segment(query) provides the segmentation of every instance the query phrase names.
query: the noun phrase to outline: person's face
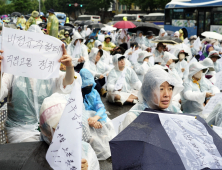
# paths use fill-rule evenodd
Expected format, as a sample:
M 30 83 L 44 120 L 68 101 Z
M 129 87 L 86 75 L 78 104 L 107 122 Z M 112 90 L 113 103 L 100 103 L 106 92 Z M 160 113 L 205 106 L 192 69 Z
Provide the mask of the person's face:
M 65 34 L 65 37 L 68 38 L 70 36 L 67 34 Z
M 212 46 L 208 48 L 208 52 L 215 50 L 214 49 Z
M 102 49 L 102 45 L 99 45 L 98 48 L 100 51 Z
M 215 57 L 211 57 L 211 59 L 214 63 L 215 62 L 218 60 L 218 57 L 214 56 Z
M 135 47 L 135 50 L 138 50 L 139 48 L 140 47 Z
M 159 51 L 163 51 L 164 48 L 163 45 L 160 45 L 158 48 Z
M 141 33 L 139 33 L 139 37 L 142 37 L 143 34 Z
M 110 38 L 106 38 L 105 42 L 108 43 L 110 42 Z
M 154 36 L 149 36 L 148 39 L 152 39 L 153 37 Z
M 98 52 L 96 56 L 95 62 L 96 61 L 97 63 L 100 59 L 100 52 Z
M 149 62 L 149 58 L 148 57 L 143 60 L 144 61 Z
M 125 67 L 125 60 L 123 59 L 119 61 L 118 62 L 119 69 L 121 69 Z
M 165 33 L 165 32 L 160 35 L 163 37 L 164 37 Z
M 165 109 L 169 107 L 171 100 L 173 92 L 173 87 L 167 82 L 165 82 L 161 84 L 160 87 L 160 91 L 159 102 L 157 97 L 153 97 L 156 99 L 154 99 L 154 103 L 158 103 L 159 108 L 161 109 Z

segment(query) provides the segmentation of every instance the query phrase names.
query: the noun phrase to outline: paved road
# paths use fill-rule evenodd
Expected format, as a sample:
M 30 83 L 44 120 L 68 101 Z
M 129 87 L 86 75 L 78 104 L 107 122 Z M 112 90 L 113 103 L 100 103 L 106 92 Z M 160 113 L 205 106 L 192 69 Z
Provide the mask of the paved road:
M 28 143 L 10 144 L 0 145 L 0 170 L 15 170 L 13 169 L 22 170 L 49 170 L 51 169 L 45 159 L 46 151 L 47 153 L 48 145 L 44 142 L 31 142 L 33 143 Z M 106 98 L 102 98 L 102 100 L 105 106 L 107 111 L 109 111 L 110 115 L 108 115 L 110 119 L 112 119 L 128 111 L 132 106 L 133 105 L 117 106 L 115 105 L 108 102 L 107 102 Z M 107 161 L 100 161 L 100 169 L 103 170 L 112 170 L 112 166 L 111 162 Z

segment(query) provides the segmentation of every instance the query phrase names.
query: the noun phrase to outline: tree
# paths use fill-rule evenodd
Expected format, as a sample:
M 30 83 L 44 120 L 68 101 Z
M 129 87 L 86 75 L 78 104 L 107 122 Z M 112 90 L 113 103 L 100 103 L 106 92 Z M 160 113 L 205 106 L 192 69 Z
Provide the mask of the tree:
M 126 5 L 127 10 L 127 14 L 129 10 L 130 12 L 132 4 L 135 3 L 135 0 L 119 0 L 119 3 L 122 5 Z
M 30 0 L 12 0 L 12 1 L 14 5 L 14 10 L 18 12 L 24 13 L 28 13 L 30 11 L 31 7 L 32 4 Z

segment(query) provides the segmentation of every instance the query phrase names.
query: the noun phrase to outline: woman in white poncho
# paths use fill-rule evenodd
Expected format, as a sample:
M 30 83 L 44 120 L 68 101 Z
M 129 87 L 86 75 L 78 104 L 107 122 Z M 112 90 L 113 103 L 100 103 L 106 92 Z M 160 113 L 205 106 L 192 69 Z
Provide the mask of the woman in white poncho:
M 130 109 L 130 110 L 127 114 L 124 120 L 121 124 L 119 128 L 120 132 L 124 129 L 140 115 L 142 111 L 143 111 L 147 108 L 155 109 L 160 110 L 158 109 L 179 113 L 177 112 L 181 112 L 180 109 L 171 104 L 172 100 L 172 98 L 183 90 L 183 87 L 181 83 L 177 83 L 179 82 L 172 76 L 164 70 L 159 67 L 153 67 L 148 70 L 149 71 L 145 74 L 142 86 L 139 92 L 139 103 L 138 103 Z
M 141 87 L 141 83 L 137 76 L 135 72 L 132 68 L 128 67 L 125 66 L 125 56 L 119 55 L 121 54 L 115 54 L 117 55 L 113 56 L 113 61 L 114 67 L 110 72 L 108 78 L 107 84 L 108 98 L 109 102 L 117 103 L 121 105 L 123 105 L 126 101 L 128 102 L 135 103 L 138 98 L 137 95 L 138 91 Z

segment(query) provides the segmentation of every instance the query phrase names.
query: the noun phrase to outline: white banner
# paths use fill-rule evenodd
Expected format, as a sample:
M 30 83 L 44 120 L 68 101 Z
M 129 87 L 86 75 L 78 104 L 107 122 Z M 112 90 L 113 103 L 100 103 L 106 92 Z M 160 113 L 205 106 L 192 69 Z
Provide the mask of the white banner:
M 2 33 L 3 40 L 2 41 L 2 50 L 4 51 L 3 55 L 4 59 L 2 61 L 2 72 L 25 77 L 41 79 L 58 78 L 59 74 L 60 63 L 58 61 L 61 57 L 63 53 L 62 48 L 62 42 L 58 39 L 54 37 L 38 33 L 31 32 L 18 30 L 4 27 Z
M 174 146 L 183 163 L 186 170 L 198 170 L 206 168 L 215 169 L 222 169 L 222 158 L 218 150 L 213 141 L 212 137 L 208 132 L 204 125 L 192 116 L 168 115 L 170 114 L 159 114 L 160 121 L 165 130 Z
M 81 165 L 82 135 L 82 106 L 83 102 L 81 90 L 81 86 L 77 83 L 76 83 L 73 89 L 69 99 L 63 113 L 54 133 L 51 145 L 50 145 L 46 155 L 46 158 L 51 167 L 55 170 L 81 170 Z
M 222 101 L 222 93 L 217 93 L 219 94 L 215 94 L 215 96 L 211 97 L 209 101 L 204 108 L 202 113 L 206 119 L 213 110 L 218 103 Z

